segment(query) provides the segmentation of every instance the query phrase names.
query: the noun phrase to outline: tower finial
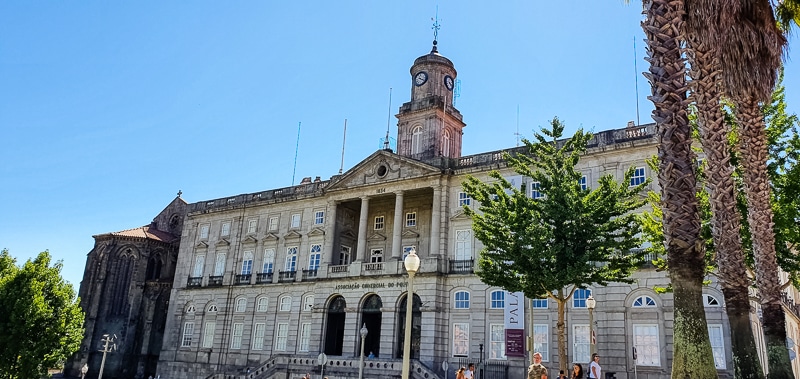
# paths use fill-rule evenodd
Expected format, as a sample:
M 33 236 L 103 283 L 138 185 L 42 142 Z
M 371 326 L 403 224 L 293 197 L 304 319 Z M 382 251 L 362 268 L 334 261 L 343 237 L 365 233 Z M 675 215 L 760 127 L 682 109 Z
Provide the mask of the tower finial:
M 438 42 L 438 32 L 440 28 L 440 26 L 438 18 L 438 4 L 436 7 L 436 14 L 435 18 L 430 19 L 434 22 L 432 28 L 434 31 L 434 35 L 433 46 L 431 52 L 434 53 L 438 52 L 437 46 Z

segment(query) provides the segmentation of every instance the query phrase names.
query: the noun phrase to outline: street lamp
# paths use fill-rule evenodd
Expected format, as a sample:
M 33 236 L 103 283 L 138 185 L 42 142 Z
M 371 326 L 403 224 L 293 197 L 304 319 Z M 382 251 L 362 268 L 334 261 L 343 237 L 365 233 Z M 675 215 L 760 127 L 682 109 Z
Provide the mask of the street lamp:
M 589 318 L 590 350 L 590 354 L 596 353 L 596 346 L 594 326 L 593 312 L 596 305 L 596 301 L 591 294 L 586 300 L 586 304 L 589 312 Z
M 360 364 L 359 369 L 359 379 L 362 379 L 363 377 L 364 359 L 365 339 L 368 334 L 368 330 L 365 325 L 365 322 L 360 330 L 361 342 Z
M 83 363 L 85 364 L 80 368 L 81 378 L 82 379 L 84 379 L 86 374 L 88 371 L 88 365 L 87 363 Z
M 409 277 L 408 287 L 406 301 L 407 303 L 405 325 L 404 344 L 403 356 L 402 375 L 402 379 L 409 379 L 410 375 L 411 335 L 413 300 L 413 279 L 420 266 L 420 259 L 416 254 L 416 250 L 412 247 L 409 252 L 404 261 L 404 265 Z

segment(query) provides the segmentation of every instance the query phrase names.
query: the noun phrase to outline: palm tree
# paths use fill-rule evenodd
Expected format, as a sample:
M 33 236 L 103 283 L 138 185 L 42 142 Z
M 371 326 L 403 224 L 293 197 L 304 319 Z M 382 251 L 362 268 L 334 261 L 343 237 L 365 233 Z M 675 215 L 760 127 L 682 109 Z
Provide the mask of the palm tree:
M 653 118 L 657 124 L 660 143 L 658 151 L 659 167 L 665 243 L 670 276 L 673 287 L 675 311 L 672 378 L 717 378 L 707 329 L 702 297 L 704 254 L 700 237 L 700 220 L 698 202 L 695 193 L 695 156 L 691 148 L 691 132 L 687 112 L 688 105 L 685 62 L 682 56 L 680 33 L 684 15 L 683 0 L 644 0 L 646 17 L 642 24 L 647 39 L 650 68 L 645 75 L 651 83 L 652 94 L 650 98 L 654 105 Z
M 720 77 L 722 73 L 718 57 L 718 31 L 713 29 L 721 24 L 719 18 L 725 14 L 715 7 L 721 6 L 718 1 L 686 0 L 687 14 L 684 31 L 687 42 L 687 56 L 691 67 L 689 71 L 691 79 L 691 98 L 697 108 L 700 139 L 707 162 L 707 188 L 712 214 L 712 234 L 719 277 L 726 305 L 725 309 L 732 330 L 731 337 L 735 377 L 759 379 L 764 377 L 750 320 L 749 280 L 747 276 L 740 230 L 741 225 L 739 212 L 736 207 L 735 187 L 728 140 L 729 131 L 721 110 Z

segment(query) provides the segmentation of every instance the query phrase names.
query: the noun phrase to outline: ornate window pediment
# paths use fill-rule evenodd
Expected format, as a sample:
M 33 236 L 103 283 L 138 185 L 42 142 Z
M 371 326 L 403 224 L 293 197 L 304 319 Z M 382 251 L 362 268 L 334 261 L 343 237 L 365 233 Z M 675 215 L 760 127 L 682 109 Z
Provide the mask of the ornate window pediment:
M 411 229 L 407 229 L 401 234 L 402 238 L 418 238 L 420 235 L 415 230 Z
M 380 233 L 374 233 L 367 239 L 370 241 L 384 241 L 386 240 L 386 236 Z
M 249 244 L 254 244 L 258 242 L 258 240 L 254 237 L 252 235 L 248 235 L 245 239 L 243 239 L 242 243 Z
M 290 230 L 285 236 L 284 234 L 284 239 L 291 239 L 295 238 L 298 239 L 302 237 L 302 234 L 294 230 Z
M 307 234 L 309 237 L 316 236 L 324 236 L 325 233 L 323 229 L 318 227 L 316 227 L 307 233 Z
M 278 240 L 279 238 L 277 235 L 271 232 L 269 233 L 267 233 L 264 238 L 266 240 Z
M 230 246 L 230 242 L 226 239 L 222 238 L 224 239 L 221 239 L 215 243 L 215 246 Z

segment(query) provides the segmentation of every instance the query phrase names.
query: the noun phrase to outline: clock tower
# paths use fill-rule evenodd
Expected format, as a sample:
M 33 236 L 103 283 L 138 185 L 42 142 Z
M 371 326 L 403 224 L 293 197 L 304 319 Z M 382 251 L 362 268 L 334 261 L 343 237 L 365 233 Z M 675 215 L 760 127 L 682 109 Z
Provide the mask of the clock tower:
M 410 70 L 411 78 L 411 100 L 402 105 L 397 116 L 398 124 L 397 154 L 415 159 L 424 160 L 438 157 L 457 158 L 461 156 L 462 131 L 465 126 L 460 113 L 453 105 L 453 92 L 455 88 L 457 73 L 451 61 L 438 53 L 437 42 L 435 39 L 431 52 L 416 59 Z

